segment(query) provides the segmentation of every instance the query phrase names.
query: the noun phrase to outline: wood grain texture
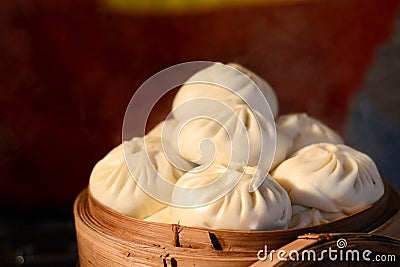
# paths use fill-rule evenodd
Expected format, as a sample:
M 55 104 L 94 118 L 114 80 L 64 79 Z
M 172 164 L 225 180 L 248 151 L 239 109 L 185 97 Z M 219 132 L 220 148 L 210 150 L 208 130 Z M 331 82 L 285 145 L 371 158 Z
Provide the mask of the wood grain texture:
M 74 211 L 80 261 L 81 267 L 90 266 L 211 266 L 248 266 L 257 261 L 257 252 L 267 244 L 269 249 L 277 249 L 296 240 L 298 236 L 310 233 L 327 233 L 338 232 L 347 233 L 351 232 L 366 233 L 373 231 L 390 235 L 392 231 L 397 231 L 399 226 L 394 226 L 398 220 L 400 200 L 399 195 L 389 185 L 385 183 L 385 195 L 372 206 L 346 218 L 317 226 L 296 229 L 273 231 L 241 231 L 208 229 L 149 222 L 120 214 L 106 207 L 94 199 L 86 189 L 75 200 Z

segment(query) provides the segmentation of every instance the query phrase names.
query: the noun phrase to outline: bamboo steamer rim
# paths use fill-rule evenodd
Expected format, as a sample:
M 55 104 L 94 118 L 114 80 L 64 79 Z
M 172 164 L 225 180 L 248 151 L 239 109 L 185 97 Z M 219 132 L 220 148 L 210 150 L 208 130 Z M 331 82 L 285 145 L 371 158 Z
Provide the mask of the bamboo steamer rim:
M 82 198 L 86 198 L 84 216 L 89 219 L 88 223 L 95 225 L 101 228 L 104 233 L 121 238 L 128 241 L 163 246 L 173 246 L 177 247 L 212 250 L 234 251 L 238 252 L 243 251 L 256 251 L 263 247 L 266 242 L 271 249 L 276 249 L 294 240 L 299 236 L 308 233 L 347 232 L 369 232 L 381 225 L 399 210 L 400 199 L 398 195 L 390 185 L 384 181 L 385 188 L 384 195 L 373 205 L 342 219 L 337 220 L 316 226 L 284 230 L 258 231 L 244 231 L 234 230 L 212 229 L 184 226 L 176 224 L 171 224 L 150 222 L 124 215 L 113 210 L 107 207 L 95 199 L 88 190 L 83 191 L 77 199 L 75 203 L 75 210 L 78 203 Z
M 251 231 L 217 230 L 149 222 L 124 215 L 114 211 L 103 205 L 93 198 L 87 190 L 82 191 L 77 198 L 74 205 L 74 212 L 80 262 L 80 266 L 171 266 L 212 266 L 221 267 L 225 266 L 240 267 L 246 267 L 258 262 L 257 252 L 268 243 L 268 249 L 277 249 L 290 243 L 298 242 L 297 235 L 307 233 L 313 228 L 313 232 L 348 232 L 352 231 L 365 232 L 378 229 L 393 220 L 394 214 L 399 214 L 399 195 L 385 182 L 385 194 L 374 205 L 347 218 L 323 225 L 292 230 L 266 231 Z
M 223 251 L 208 249 L 198 249 L 187 247 L 176 247 L 172 245 L 163 246 L 159 244 L 150 242 L 145 242 L 139 239 L 125 239 L 124 230 L 118 235 L 106 228 L 92 217 L 88 207 L 89 202 L 88 191 L 84 190 L 78 196 L 74 205 L 75 222 L 78 244 L 78 250 L 81 266 L 113 266 L 148 266 L 176 266 L 176 261 L 178 261 L 180 266 L 210 266 L 210 262 L 217 267 L 227 266 L 227 263 L 235 263 L 235 266 L 248 266 L 257 260 L 256 253 L 244 251 Z M 157 235 L 151 228 L 148 234 Z

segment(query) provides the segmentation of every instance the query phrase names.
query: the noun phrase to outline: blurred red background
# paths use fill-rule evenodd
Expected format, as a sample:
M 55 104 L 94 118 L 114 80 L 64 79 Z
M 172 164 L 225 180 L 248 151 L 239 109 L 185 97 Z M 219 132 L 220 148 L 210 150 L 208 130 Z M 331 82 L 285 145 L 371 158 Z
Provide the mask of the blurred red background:
M 131 10 L 123 13 L 110 9 L 96 1 L 18 1 L 0 1 L 0 200 L 3 205 L 26 206 L 70 205 L 77 193 L 87 185 L 92 166 L 108 151 L 120 142 L 123 116 L 127 105 L 136 88 L 154 73 L 174 64 L 195 60 L 207 60 L 239 63 L 251 69 L 267 80 L 276 91 L 280 102 L 280 113 L 307 111 L 343 134 L 349 101 L 360 86 L 365 72 L 373 61 L 375 49 L 392 33 L 394 17 L 399 0 L 365 0 L 287 1 L 282 3 L 251 5 L 186 11 L 178 14 L 150 12 L 142 13 Z M 156 111 L 159 121 L 166 113 L 169 98 L 162 109 Z M 150 124 L 157 123 L 155 118 Z

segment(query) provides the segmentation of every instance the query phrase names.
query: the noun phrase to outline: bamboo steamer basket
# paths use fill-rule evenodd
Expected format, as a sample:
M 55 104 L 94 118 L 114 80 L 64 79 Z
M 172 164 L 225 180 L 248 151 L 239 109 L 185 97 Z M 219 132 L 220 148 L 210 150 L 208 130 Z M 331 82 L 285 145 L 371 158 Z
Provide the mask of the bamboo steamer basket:
M 149 222 L 120 214 L 106 207 L 93 198 L 88 190 L 82 191 L 75 200 L 74 211 L 80 266 L 175 266 L 249 266 L 258 261 L 257 252 L 267 244 L 269 249 L 278 249 L 296 240 L 300 236 L 310 233 L 369 233 L 382 234 L 400 238 L 400 198 L 397 192 L 385 182 L 385 193 L 375 204 L 348 217 L 317 226 L 285 230 L 263 231 L 242 231 L 209 229 L 183 226 L 175 224 L 169 224 Z

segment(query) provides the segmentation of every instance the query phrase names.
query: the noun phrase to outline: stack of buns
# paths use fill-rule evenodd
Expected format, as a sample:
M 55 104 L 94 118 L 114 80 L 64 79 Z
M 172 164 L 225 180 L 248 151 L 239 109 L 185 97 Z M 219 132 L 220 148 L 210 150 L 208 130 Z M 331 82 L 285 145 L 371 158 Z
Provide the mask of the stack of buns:
M 371 205 L 381 198 L 384 192 L 384 185 L 376 166 L 370 157 L 346 145 L 338 134 L 318 120 L 302 113 L 279 115 L 278 100 L 273 90 L 262 78 L 238 64 L 216 63 L 195 73 L 179 90 L 174 100 L 171 115 L 143 137 L 134 137 L 115 148 L 96 164 L 90 177 L 89 190 L 93 197 L 106 206 L 120 213 L 149 221 L 217 229 L 251 230 L 271 230 L 306 227 L 322 224 L 350 215 Z

